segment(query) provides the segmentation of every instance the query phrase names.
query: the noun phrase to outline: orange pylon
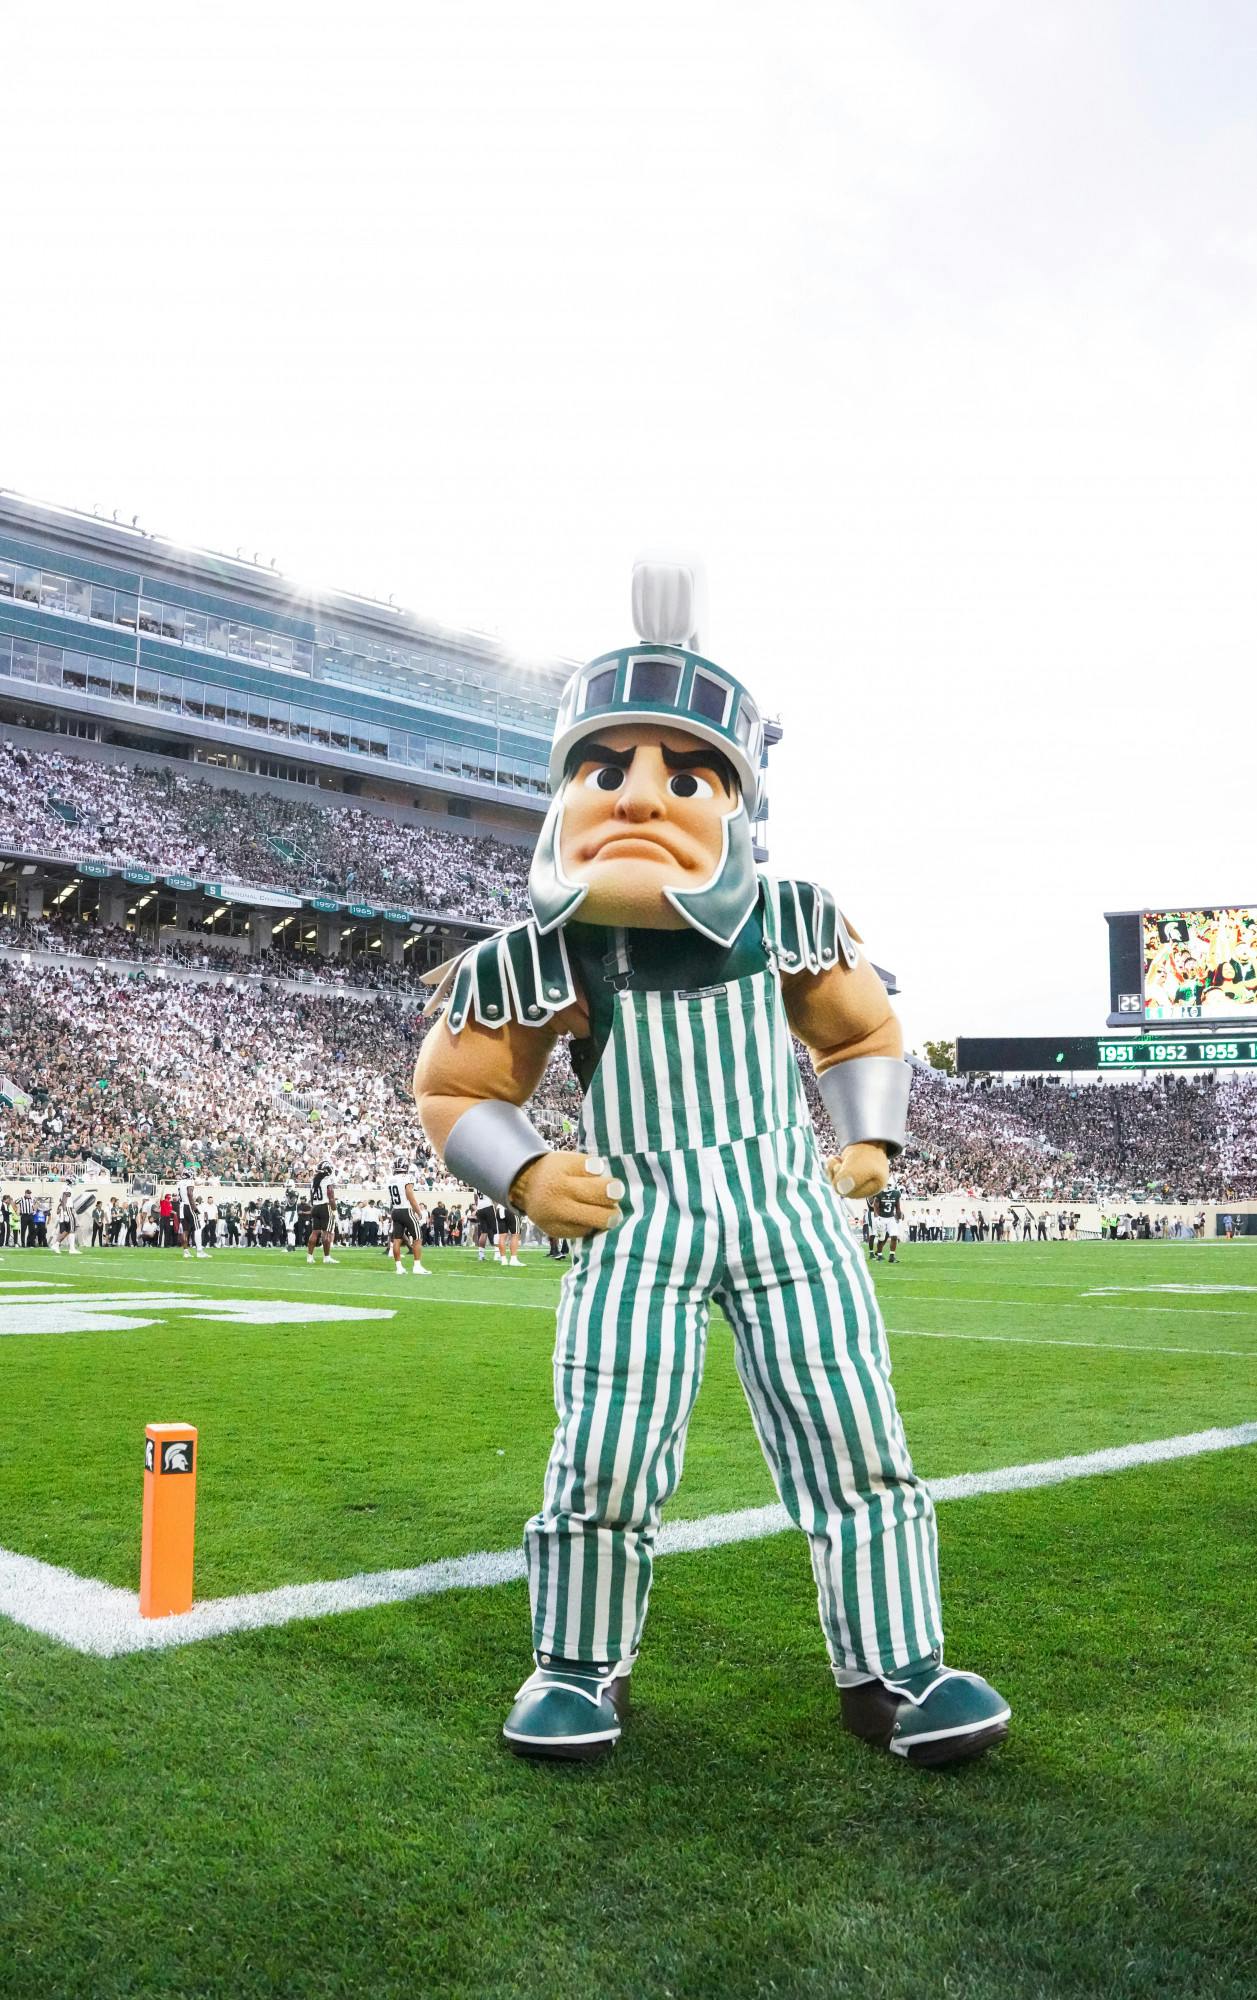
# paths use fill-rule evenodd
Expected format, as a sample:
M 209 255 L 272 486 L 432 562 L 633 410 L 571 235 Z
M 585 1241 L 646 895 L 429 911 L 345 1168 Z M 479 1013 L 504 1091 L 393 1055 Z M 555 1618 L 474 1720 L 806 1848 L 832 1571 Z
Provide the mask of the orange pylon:
M 151 1424 L 146 1426 L 139 1614 L 144 1617 L 160 1617 L 189 1610 L 192 1605 L 198 1435 L 196 1428 L 187 1424 Z

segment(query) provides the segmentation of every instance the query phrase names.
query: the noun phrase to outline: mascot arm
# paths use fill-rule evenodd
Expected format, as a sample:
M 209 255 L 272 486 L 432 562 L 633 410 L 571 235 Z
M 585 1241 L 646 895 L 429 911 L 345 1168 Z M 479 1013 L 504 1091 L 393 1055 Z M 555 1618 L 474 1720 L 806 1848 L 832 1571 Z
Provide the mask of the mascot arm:
M 841 963 L 818 974 L 802 973 L 783 979 L 783 992 L 790 1029 L 807 1046 L 820 1083 L 821 1095 L 839 1140 L 840 1152 L 826 1162 L 826 1174 L 839 1193 L 865 1199 L 887 1186 L 890 1155 L 899 1151 L 904 1143 L 910 1072 L 904 1063 L 902 1033 L 880 979 L 863 956 L 852 968 Z
M 584 1009 L 572 1008 L 542 1026 L 523 1027 L 511 1021 L 491 1030 L 470 1019 L 455 1036 L 443 1018 L 425 1039 L 415 1067 L 414 1096 L 426 1136 L 451 1170 L 497 1200 L 519 1207 L 547 1235 L 581 1238 L 618 1222 L 621 1184 L 609 1179 L 603 1163 L 580 1154 L 552 1151 L 521 1111 L 539 1083 L 560 1033 L 586 1031 Z

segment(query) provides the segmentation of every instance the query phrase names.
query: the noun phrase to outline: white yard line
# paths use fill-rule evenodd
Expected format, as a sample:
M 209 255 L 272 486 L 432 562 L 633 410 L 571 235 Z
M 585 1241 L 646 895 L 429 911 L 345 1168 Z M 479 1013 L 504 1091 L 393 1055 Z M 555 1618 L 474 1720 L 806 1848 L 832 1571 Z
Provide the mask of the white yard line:
M 0 1551 L 0 1615 L 85 1654 L 107 1657 L 183 1645 L 210 1638 L 410 1600 L 458 1589 L 484 1588 L 524 1579 L 523 1553 L 514 1549 L 438 1560 L 410 1569 L 397 1569 L 210 1600 L 185 1613 L 158 1620 L 140 1619 L 136 1594 L 17 1553 Z M 930 1486 L 936 1502 L 1009 1493 L 1257 1444 L 1257 1422 L 941 1479 Z M 660 1555 L 690 1553 L 776 1534 L 791 1526 L 783 1506 L 773 1504 L 664 1524 L 656 1548 Z
M 925 1330 L 888 1327 L 888 1332 L 894 1339 L 913 1338 L 1038 1346 L 1078 1348 L 1100 1352 L 1115 1351 L 1213 1358 L 1237 1358 L 1257 1361 L 1257 1347 L 1246 1350 L 1222 1350 L 1192 1346 L 1173 1346 L 1147 1342 L 1129 1343 L 1072 1339 L 1067 1337 L 996 1335 L 947 1330 Z

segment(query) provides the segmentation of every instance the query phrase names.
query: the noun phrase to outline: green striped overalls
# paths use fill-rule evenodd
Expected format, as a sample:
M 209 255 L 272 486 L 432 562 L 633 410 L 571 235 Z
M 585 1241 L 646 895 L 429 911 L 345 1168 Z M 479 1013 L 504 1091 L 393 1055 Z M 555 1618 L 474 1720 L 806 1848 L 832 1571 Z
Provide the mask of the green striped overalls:
M 653 1542 L 663 1508 L 681 1477 L 686 1432 L 701 1377 L 712 1298 L 732 1323 L 737 1366 L 757 1433 L 783 1502 L 809 1540 L 823 1628 L 839 1676 L 903 1671 L 941 1656 L 935 1524 L 930 1496 L 914 1475 L 893 1395 L 884 1327 L 841 1201 L 824 1177 L 770 947 L 767 969 L 695 992 L 619 990 L 610 1032 L 584 1099 L 579 1142 L 625 1183 L 622 1223 L 577 1245 L 560 1303 L 555 1364 L 556 1429 L 541 1509 L 524 1530 L 537 1653 L 598 1663 L 635 1656 L 650 1591 Z

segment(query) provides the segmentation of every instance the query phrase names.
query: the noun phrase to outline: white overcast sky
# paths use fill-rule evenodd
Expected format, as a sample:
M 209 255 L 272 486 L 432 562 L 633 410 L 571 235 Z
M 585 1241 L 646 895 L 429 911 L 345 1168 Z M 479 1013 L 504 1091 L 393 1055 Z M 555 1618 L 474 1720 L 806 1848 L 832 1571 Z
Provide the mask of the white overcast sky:
M 712 655 L 743 674 L 787 729 L 771 771 L 773 867 L 828 880 L 880 959 L 900 974 L 909 1041 L 933 1034 L 1094 1030 L 1106 1012 L 1105 908 L 1257 895 L 1257 13 L 1251 0 L 767 4 L 559 0 L 270 5 L 63 4 L 8 10 L 0 82 L 0 173 L 4 216 L 0 485 L 125 515 L 181 540 L 273 556 L 293 576 L 369 590 L 540 654 L 590 655 L 626 640 L 630 558 L 640 546 L 674 543 L 707 561 Z

